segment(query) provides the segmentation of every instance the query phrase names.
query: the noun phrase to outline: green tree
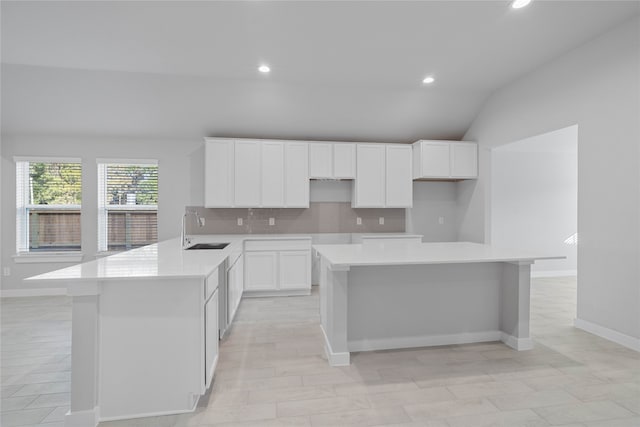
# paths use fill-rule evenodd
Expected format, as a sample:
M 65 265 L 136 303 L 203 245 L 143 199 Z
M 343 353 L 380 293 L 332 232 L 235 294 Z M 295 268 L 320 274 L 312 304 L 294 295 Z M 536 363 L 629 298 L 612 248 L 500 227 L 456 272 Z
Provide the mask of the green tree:
M 47 204 L 51 205 L 60 204 L 81 204 L 82 195 L 81 182 L 81 167 L 79 164 L 67 163 L 30 163 L 30 186 L 32 201 L 33 204 Z
M 158 193 L 157 166 L 117 165 L 109 165 L 107 168 L 107 192 L 109 196 L 108 204 L 127 204 L 127 195 L 132 194 L 136 194 L 136 204 L 141 205 L 156 205 L 158 201 Z

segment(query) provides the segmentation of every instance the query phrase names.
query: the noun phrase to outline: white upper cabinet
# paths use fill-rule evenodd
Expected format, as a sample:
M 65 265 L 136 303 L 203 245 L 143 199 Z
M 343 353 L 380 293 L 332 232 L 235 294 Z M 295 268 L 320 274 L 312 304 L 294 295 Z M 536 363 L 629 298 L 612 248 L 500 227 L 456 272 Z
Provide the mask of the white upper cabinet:
M 285 202 L 284 207 L 296 207 L 309 208 L 309 164 L 308 143 L 304 142 L 287 142 L 285 145 L 285 169 L 284 167 L 285 183 L 284 187 L 285 195 Z
M 464 142 L 420 141 L 412 145 L 369 143 L 318 142 L 212 138 L 205 138 L 205 207 L 272 208 L 308 208 L 310 204 L 309 180 L 313 178 L 328 179 L 354 179 L 352 205 L 356 208 L 404 208 L 413 206 L 413 179 L 423 178 L 440 179 L 467 179 L 477 176 L 477 150 L 475 144 Z
M 478 172 L 478 148 L 476 142 L 454 142 L 451 147 L 451 174 L 453 178 L 477 178 Z
M 233 166 L 234 158 L 234 140 L 229 140 L 220 139 L 213 142 L 207 142 L 205 145 L 205 166 L 204 205 L 207 207 L 228 207 L 234 204 L 233 183 L 234 170 Z
M 333 177 L 333 143 L 321 143 L 311 142 L 309 145 L 309 156 L 310 178 L 328 179 Z
M 205 207 L 243 207 L 247 208 L 270 207 L 274 208 L 291 207 L 309 207 L 309 162 L 308 143 L 292 141 L 258 140 L 205 138 Z
M 354 182 L 354 188 L 352 202 L 352 207 L 385 207 L 385 161 L 386 153 L 384 144 L 357 144 L 357 155 L 356 178 Z
M 386 207 L 412 207 L 413 197 L 412 191 L 413 189 L 412 170 L 412 147 L 409 145 L 396 145 L 386 145 Z
M 285 157 L 284 150 L 284 146 L 283 142 L 264 141 L 262 143 L 262 181 L 261 179 L 262 193 L 261 206 L 266 207 L 281 207 L 285 205 L 285 196 L 284 192 L 285 182 L 285 172 L 284 163 Z
M 398 208 L 411 207 L 413 199 L 412 190 L 412 150 L 410 145 L 384 144 L 357 144 L 357 161 L 352 202 L 352 206 L 356 208 Z
M 356 143 L 340 143 L 310 142 L 309 147 L 310 179 L 354 179 L 356 166 Z
M 335 143 L 333 146 L 333 178 L 338 179 L 354 179 L 356 176 L 356 144 L 352 143 Z
M 234 172 L 234 189 L 235 201 L 234 205 L 237 207 L 258 207 L 261 203 L 261 141 L 251 140 L 236 140 L 235 145 Z
M 421 141 L 414 144 L 414 163 L 415 167 L 414 174 L 414 178 L 431 177 L 444 177 L 448 178 L 450 175 L 450 143 L 446 142 L 430 141 Z
M 473 142 L 441 141 L 433 141 L 421 140 L 413 144 L 413 162 L 414 168 L 413 175 L 414 179 L 473 179 L 477 178 L 478 171 L 477 144 Z

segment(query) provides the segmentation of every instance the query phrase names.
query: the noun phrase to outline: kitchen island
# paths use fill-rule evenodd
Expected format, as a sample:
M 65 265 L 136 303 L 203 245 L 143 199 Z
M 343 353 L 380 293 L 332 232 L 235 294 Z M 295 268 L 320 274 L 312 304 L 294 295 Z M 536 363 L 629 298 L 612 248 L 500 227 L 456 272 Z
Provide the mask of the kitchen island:
M 26 281 L 54 287 L 64 287 L 72 298 L 71 403 L 64 422 L 67 427 L 90 427 L 104 421 L 191 412 L 212 384 L 218 357 L 218 342 L 230 326 L 243 294 L 243 269 L 241 260 L 247 245 L 300 242 L 299 246 L 309 248 L 308 266 L 298 274 L 284 275 L 299 293 L 310 292 L 301 289 L 300 282 L 309 283 L 311 236 L 282 234 L 256 235 L 193 235 L 187 241 L 191 244 L 206 244 L 229 243 L 221 249 L 207 250 L 185 250 L 181 239 L 172 239 L 32 277 Z
M 218 357 L 218 291 L 219 275 L 228 256 L 242 244 L 241 240 L 233 241 L 223 250 L 183 250 L 181 239 L 173 239 L 36 276 L 26 280 L 58 287 L 64 286 L 72 299 L 72 350 L 70 410 L 65 417 L 65 426 L 93 427 L 101 421 L 188 412 L 194 409 L 199 398 L 211 384 Z
M 515 250 L 495 248 L 489 245 L 465 242 L 427 243 L 385 242 L 381 240 L 357 245 L 313 245 L 314 251 L 321 257 L 320 290 L 321 325 L 325 338 L 325 347 L 329 363 L 334 366 L 349 365 L 350 352 L 454 344 L 500 340 L 516 350 L 526 350 L 533 347 L 529 332 L 530 267 L 536 260 L 564 258 Z

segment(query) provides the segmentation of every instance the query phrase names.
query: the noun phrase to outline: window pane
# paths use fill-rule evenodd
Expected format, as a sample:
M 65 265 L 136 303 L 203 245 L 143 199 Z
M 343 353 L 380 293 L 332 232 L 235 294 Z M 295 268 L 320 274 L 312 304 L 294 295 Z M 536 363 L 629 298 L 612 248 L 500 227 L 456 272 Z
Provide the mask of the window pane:
M 81 163 L 47 162 L 18 162 L 16 166 L 17 178 L 17 245 L 18 251 L 79 251 L 81 247 L 81 201 L 82 197 L 81 174 Z
M 38 163 L 30 162 L 29 167 L 30 189 L 30 204 L 37 205 L 81 205 L 81 165 L 76 163 Z
M 157 242 L 158 165 L 142 164 L 99 164 L 98 168 L 99 178 L 99 220 L 98 241 L 99 249 L 112 251 L 125 250 Z
M 68 210 L 62 211 L 31 208 L 29 210 L 29 251 L 76 251 L 80 250 L 81 244 L 80 222 L 81 214 L 79 210 Z
M 108 250 L 112 251 L 125 250 L 146 245 L 157 242 L 157 211 L 109 211 L 108 216 Z
M 156 165 L 137 165 L 109 164 L 107 167 L 107 172 L 106 205 L 157 205 L 158 183 Z

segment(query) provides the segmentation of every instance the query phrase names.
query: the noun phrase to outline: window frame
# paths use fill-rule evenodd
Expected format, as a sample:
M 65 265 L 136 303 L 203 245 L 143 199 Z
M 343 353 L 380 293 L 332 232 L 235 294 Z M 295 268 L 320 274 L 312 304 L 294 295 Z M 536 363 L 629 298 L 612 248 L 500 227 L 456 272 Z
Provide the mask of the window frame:
M 120 253 L 127 250 L 117 250 L 109 249 L 108 234 L 108 216 L 110 212 L 139 210 L 146 211 L 152 210 L 158 213 L 158 204 L 152 205 L 110 205 L 105 203 L 106 197 L 105 193 L 107 186 L 107 165 L 134 166 L 156 166 L 157 171 L 156 174 L 159 182 L 159 163 L 157 159 L 105 158 L 96 158 L 97 172 L 97 251 L 96 256 L 100 257 L 112 254 Z M 158 186 L 158 199 L 159 197 L 159 184 Z
M 82 243 L 82 231 L 81 230 L 80 250 L 50 251 L 37 252 L 29 250 L 30 227 L 29 216 L 29 210 L 78 210 L 82 219 L 82 199 L 80 204 L 56 205 L 46 205 L 27 203 L 29 199 L 29 188 L 27 184 L 30 178 L 30 163 L 67 163 L 78 164 L 80 168 L 80 186 L 83 187 L 83 165 L 82 158 L 74 157 L 24 156 L 14 156 L 15 175 L 16 181 L 16 252 L 13 258 L 16 263 L 76 262 L 82 261 L 83 256 Z M 22 178 L 18 180 L 18 174 L 22 174 Z

